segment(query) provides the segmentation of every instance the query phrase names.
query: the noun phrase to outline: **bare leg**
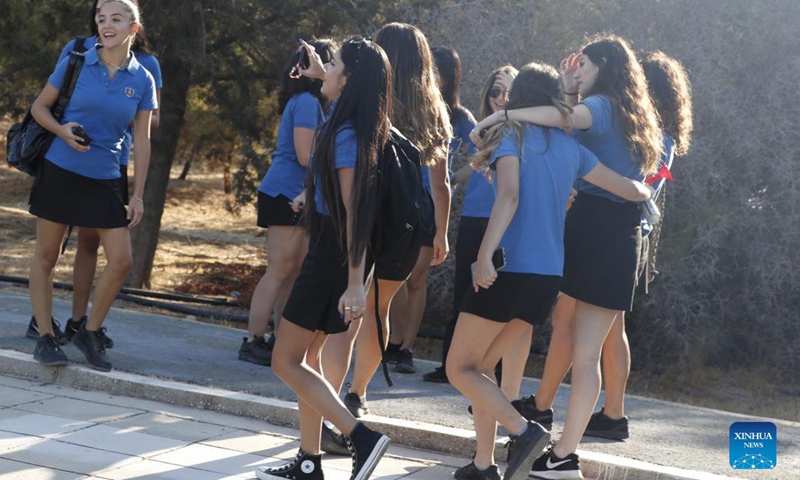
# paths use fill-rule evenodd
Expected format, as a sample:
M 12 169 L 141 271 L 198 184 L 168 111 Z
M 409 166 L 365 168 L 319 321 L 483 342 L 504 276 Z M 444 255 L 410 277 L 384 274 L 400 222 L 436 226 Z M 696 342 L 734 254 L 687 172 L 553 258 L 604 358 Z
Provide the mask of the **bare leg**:
M 631 360 L 628 340 L 625 330 L 625 315 L 622 311 L 614 322 L 603 346 L 602 353 L 602 368 L 605 385 L 605 400 L 604 413 L 612 419 L 621 419 L 624 415 L 624 398 L 627 381 L 630 373 L 630 364 Z
M 248 340 L 252 341 L 254 337 L 262 336 L 266 333 L 269 321 L 269 317 L 273 310 L 281 315 L 294 281 L 299 273 L 302 260 L 308 248 L 308 238 L 300 227 L 286 226 L 271 226 L 268 231 L 267 247 L 268 251 L 268 263 L 266 271 L 258 283 L 252 297 L 248 321 Z M 279 317 L 276 314 L 276 331 Z
M 94 297 L 93 307 L 86 326 L 87 331 L 96 331 L 101 327 L 123 283 L 132 263 L 131 243 L 129 230 L 125 227 L 112 229 L 97 229 L 105 254 L 107 263 L 97 284 Z
M 40 335 L 53 334 L 51 321 L 53 300 L 53 272 L 59 256 L 60 245 L 67 226 L 37 217 L 36 243 L 34 255 L 32 259 L 29 276 L 29 285 L 30 297 L 33 313 L 37 320 Z
M 343 433 L 349 434 L 357 424 L 357 420 L 349 413 L 333 388 L 322 375 L 307 365 L 305 361 L 306 356 L 317 334 L 283 319 L 279 325 L 278 336 L 281 340 L 276 342 L 272 360 L 273 370 L 283 382 L 289 386 L 297 395 L 299 400 L 303 401 L 320 415 L 329 420 Z
M 531 325 L 531 334 L 527 335 L 523 335 L 515 339 L 514 342 L 502 356 L 502 382 L 501 389 L 509 401 L 520 399 L 520 390 L 525 368 L 530 352 L 530 348 L 532 340 L 532 332 L 533 328 Z
M 91 294 L 92 286 L 94 282 L 97 264 L 98 255 L 98 251 L 100 244 L 100 237 L 95 229 L 78 227 L 77 244 L 73 272 L 72 319 L 76 321 L 87 314 Z
M 585 430 L 599 396 L 601 379 L 600 370 L 600 358 L 602 346 L 615 318 L 619 312 L 577 301 L 573 329 L 573 369 L 570 396 L 563 433 L 554 450 L 559 459 L 575 451 Z
M 536 409 L 543 410 L 552 408 L 558 390 L 572 364 L 572 328 L 576 302 L 575 299 L 562 293 L 558 298 L 552 317 L 553 323 L 553 331 L 546 359 L 541 383 L 535 395 Z
M 299 397 L 298 397 L 301 449 L 306 452 L 318 456 L 321 452 L 320 442 L 322 417 L 314 410 L 312 406 Z M 321 352 L 326 341 L 327 335 L 320 331 L 317 331 L 307 352 L 305 360 L 307 367 L 321 375 L 323 374 L 320 358 Z
M 428 273 L 433 256 L 433 247 L 422 247 L 417 261 L 407 282 L 408 296 L 408 313 L 406 318 L 407 322 L 404 326 L 402 348 L 413 350 L 417 334 L 420 328 L 422 321 L 426 304 L 427 286 Z

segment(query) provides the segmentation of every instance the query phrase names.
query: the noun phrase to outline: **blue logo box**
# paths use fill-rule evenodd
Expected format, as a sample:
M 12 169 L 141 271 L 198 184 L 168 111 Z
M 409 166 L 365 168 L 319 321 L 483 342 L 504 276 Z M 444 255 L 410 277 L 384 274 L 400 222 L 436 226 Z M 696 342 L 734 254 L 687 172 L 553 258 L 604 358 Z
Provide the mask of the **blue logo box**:
M 729 430 L 729 454 L 730 464 L 733 469 L 774 469 L 777 463 L 777 433 L 775 424 L 770 422 L 737 422 L 732 424 Z

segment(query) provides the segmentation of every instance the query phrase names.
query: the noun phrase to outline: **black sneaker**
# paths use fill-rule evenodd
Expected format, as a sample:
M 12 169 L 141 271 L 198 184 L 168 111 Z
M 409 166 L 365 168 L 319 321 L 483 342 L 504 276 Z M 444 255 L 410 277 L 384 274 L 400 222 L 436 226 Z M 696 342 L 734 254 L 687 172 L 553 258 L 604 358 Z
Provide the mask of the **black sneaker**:
M 60 328 L 60 323 L 52 317 L 51 319 L 52 327 L 54 336 L 60 345 L 65 345 L 68 341 L 65 335 Z M 38 340 L 40 338 L 40 334 L 36 318 L 32 316 L 26 332 L 26 337 L 31 339 Z
M 454 474 L 455 479 L 460 480 L 500 480 L 500 477 L 497 465 L 492 465 L 485 470 L 481 471 L 471 461 L 471 463 L 457 469 Z
M 427 373 L 423 375 L 423 380 L 434 383 L 449 383 L 449 380 L 447 376 L 445 366 L 440 366 L 442 367 L 438 367 L 433 371 Z
M 399 373 L 403 373 L 412 374 L 416 371 L 414 366 L 413 359 L 413 354 L 411 350 L 407 349 L 401 349 L 398 354 L 398 358 L 395 367 L 395 371 Z
M 604 438 L 618 440 L 623 440 L 629 438 L 628 417 L 624 416 L 619 419 L 612 419 L 604 413 L 604 408 L 593 414 L 590 419 L 584 434 L 587 436 Z
M 271 366 L 272 349 L 268 345 L 263 336 L 258 335 L 252 342 L 248 342 L 248 337 L 244 337 L 242 344 L 239 350 L 238 357 L 241 360 L 258 365 L 267 366 Z
M 508 457 L 508 466 L 504 476 L 504 480 L 523 480 L 527 477 L 536 458 L 545 450 L 551 437 L 550 433 L 537 423 L 529 421 L 527 429 L 521 434 L 517 436 L 510 436 L 510 443 L 508 447 L 509 452 Z
M 97 370 L 107 372 L 112 369 L 112 365 L 106 356 L 104 340 L 105 339 L 104 328 L 93 332 L 86 330 L 84 323 L 73 337 L 73 344 L 83 353 L 91 367 Z
M 535 396 L 531 395 L 511 402 L 515 409 L 524 417 L 528 420 L 536 422 L 543 426 L 548 431 L 552 430 L 553 418 L 553 409 L 540 410 L 536 407 Z
M 71 318 L 67 321 L 65 328 L 65 336 L 67 341 L 71 341 L 74 335 L 80 330 L 81 326 L 85 326 L 89 318 L 85 315 L 76 321 Z M 114 345 L 114 341 L 104 333 L 107 331 L 103 327 L 102 331 L 103 335 L 103 339 L 104 345 L 106 349 L 111 349 Z
M 358 422 L 350 435 L 345 437 L 348 447 L 351 451 L 353 468 L 350 480 L 367 480 L 388 448 L 390 440 L 386 435 L 383 435 L 366 427 L 363 423 Z
M 64 366 L 68 364 L 68 359 L 64 351 L 62 350 L 58 341 L 53 335 L 48 334 L 38 337 L 33 356 L 36 361 L 43 365 L 50 366 Z
M 293 480 L 324 480 L 324 475 L 321 466 L 321 455 L 313 455 L 300 450 L 296 456 L 288 463 L 279 467 L 257 467 L 255 473 L 258 479 L 263 480 L 282 480 L 286 479 Z
M 552 448 L 535 460 L 530 474 L 535 478 L 548 480 L 552 479 L 559 480 L 565 479 L 580 480 L 585 479 L 580 470 L 580 464 L 579 457 L 574 453 L 569 454 L 564 458 L 559 458 L 554 454 Z
M 384 353 L 384 358 L 387 363 L 397 363 L 398 359 L 399 351 L 400 353 L 401 344 L 394 344 L 389 341 Z
M 321 431 L 321 449 L 323 452 L 335 455 L 349 456 L 350 452 L 348 448 L 343 434 L 335 427 L 328 427 L 326 423 L 323 421 Z
M 369 407 L 365 399 L 363 399 L 357 394 L 353 392 L 350 392 L 345 395 L 343 402 L 346 407 L 355 418 L 360 418 L 370 413 Z

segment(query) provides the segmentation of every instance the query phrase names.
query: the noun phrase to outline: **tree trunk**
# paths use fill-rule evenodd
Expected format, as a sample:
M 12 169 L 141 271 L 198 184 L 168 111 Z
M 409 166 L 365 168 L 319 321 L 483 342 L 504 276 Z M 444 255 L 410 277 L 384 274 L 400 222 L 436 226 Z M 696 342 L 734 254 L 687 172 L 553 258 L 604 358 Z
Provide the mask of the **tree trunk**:
M 144 194 L 145 214 L 140 224 L 132 230 L 133 264 L 126 283 L 129 287 L 140 288 L 150 285 L 150 277 L 157 245 L 169 178 L 180 132 L 183 126 L 187 95 L 191 82 L 192 63 L 201 57 L 204 34 L 202 12 L 197 2 L 190 0 L 172 0 L 168 2 L 147 2 L 149 9 L 145 12 L 154 20 L 157 43 L 159 35 L 165 42 L 165 47 L 159 58 L 165 86 L 162 91 L 161 124 L 152 137 L 152 154 Z

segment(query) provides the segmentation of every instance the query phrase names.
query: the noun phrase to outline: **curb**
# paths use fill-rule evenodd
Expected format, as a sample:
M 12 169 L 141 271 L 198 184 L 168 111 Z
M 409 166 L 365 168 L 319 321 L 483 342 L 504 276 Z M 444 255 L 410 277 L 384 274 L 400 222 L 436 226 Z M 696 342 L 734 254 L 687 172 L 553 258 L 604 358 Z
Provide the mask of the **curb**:
M 117 371 L 101 372 L 74 364 L 64 367 L 45 367 L 34 361 L 31 355 L 0 348 L 0 374 L 83 390 L 100 391 L 115 395 L 137 398 L 259 419 L 278 425 L 298 428 L 297 407 L 296 403 L 237 392 L 188 384 Z M 413 448 L 466 457 L 476 449 L 474 431 L 368 414 L 363 420 L 368 426 L 388 435 L 395 444 Z M 714 475 L 709 473 L 662 466 L 610 455 L 579 450 L 583 475 L 588 479 L 612 480 L 729 480 L 734 477 Z M 497 459 L 505 459 L 505 447 L 498 443 Z

